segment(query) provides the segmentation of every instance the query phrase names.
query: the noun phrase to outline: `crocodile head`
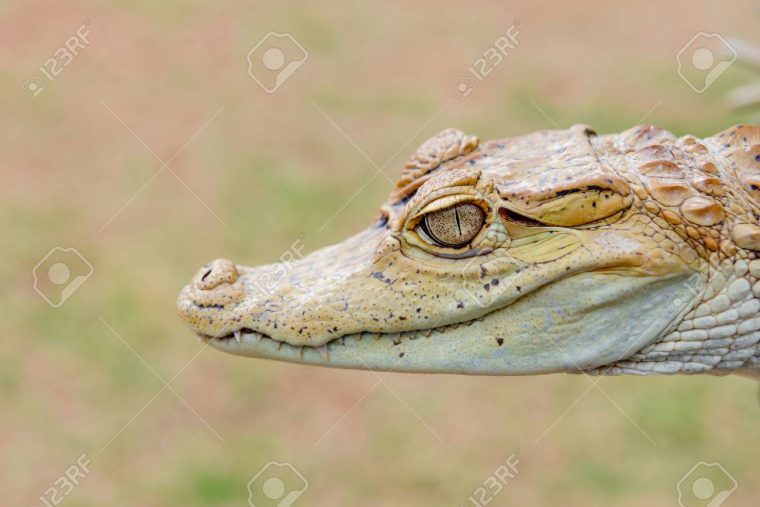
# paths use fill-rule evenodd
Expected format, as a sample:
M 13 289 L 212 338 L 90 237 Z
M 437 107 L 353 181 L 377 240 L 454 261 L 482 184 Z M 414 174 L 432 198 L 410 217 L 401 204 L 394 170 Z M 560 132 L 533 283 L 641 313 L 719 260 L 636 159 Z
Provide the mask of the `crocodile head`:
M 350 239 L 303 256 L 297 243 L 275 264 L 249 268 L 221 258 L 203 266 L 178 297 L 179 314 L 188 326 L 216 348 L 234 354 L 346 368 L 479 374 L 524 374 L 587 370 L 619 364 L 673 331 L 704 294 L 709 272 L 708 257 L 718 248 L 713 231 L 726 217 L 719 201 L 707 196 L 721 185 L 706 143 L 689 136 L 677 139 L 666 131 L 641 126 L 615 136 L 598 136 L 587 126 L 577 125 L 565 131 L 540 131 L 526 136 L 485 142 L 449 128 L 424 143 L 403 168 L 401 177 L 370 226 Z

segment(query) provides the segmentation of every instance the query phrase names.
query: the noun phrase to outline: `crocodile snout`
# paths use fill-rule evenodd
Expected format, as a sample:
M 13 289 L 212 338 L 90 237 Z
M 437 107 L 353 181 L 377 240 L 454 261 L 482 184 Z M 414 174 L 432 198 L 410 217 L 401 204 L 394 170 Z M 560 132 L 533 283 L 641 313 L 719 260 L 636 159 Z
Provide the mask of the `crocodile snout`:
M 191 281 L 181 292 L 177 302 L 177 306 L 180 316 L 191 328 L 200 333 L 214 335 L 219 332 L 217 324 L 221 321 L 226 322 L 231 318 L 233 309 L 240 303 L 244 296 L 239 270 L 235 264 L 225 259 L 217 259 L 203 266 L 195 275 Z
M 238 272 L 234 263 L 226 259 L 216 259 L 200 269 L 196 276 L 196 285 L 199 290 L 212 290 L 223 284 L 232 284 L 238 279 Z

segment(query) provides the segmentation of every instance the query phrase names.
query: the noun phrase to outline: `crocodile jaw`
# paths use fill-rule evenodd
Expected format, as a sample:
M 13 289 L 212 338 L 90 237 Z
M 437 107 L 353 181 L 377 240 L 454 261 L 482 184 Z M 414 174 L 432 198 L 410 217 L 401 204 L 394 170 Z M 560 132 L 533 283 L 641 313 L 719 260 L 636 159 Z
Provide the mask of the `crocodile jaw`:
M 335 339 L 320 347 L 292 346 L 255 332 L 240 334 L 238 338 L 207 339 L 212 347 L 232 354 L 283 361 L 342 368 L 406 372 L 447 373 L 482 375 L 519 375 L 586 370 L 604 366 L 626 358 L 662 335 L 689 308 L 684 303 L 686 274 L 673 274 L 655 281 L 609 274 L 583 273 L 542 288 L 478 320 L 427 330 L 388 334 L 376 333 L 357 333 Z

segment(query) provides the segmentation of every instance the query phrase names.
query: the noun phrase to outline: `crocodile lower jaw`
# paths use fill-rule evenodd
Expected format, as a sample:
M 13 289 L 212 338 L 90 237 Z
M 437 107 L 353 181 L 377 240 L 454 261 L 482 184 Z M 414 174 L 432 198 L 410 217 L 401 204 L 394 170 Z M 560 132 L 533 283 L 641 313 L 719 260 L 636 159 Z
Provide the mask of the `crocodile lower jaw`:
M 436 335 L 444 335 L 448 331 L 469 326 L 479 321 L 483 321 L 486 315 L 469 321 L 431 328 L 392 333 L 372 332 L 363 332 L 350 334 L 335 338 L 320 346 L 298 345 L 292 345 L 286 342 L 277 340 L 268 335 L 249 328 L 244 328 L 222 336 L 210 336 L 202 334 L 197 334 L 202 342 L 228 352 L 241 354 L 243 350 L 260 350 L 264 356 L 269 357 L 273 354 L 282 353 L 283 359 L 295 357 L 303 361 L 305 354 L 317 353 L 323 361 L 329 361 L 331 348 L 337 346 L 343 347 L 366 340 L 390 340 L 395 345 L 401 345 L 406 342 L 422 338 L 430 338 Z
M 527 294 L 508 305 L 492 311 L 478 320 L 428 329 L 394 333 L 360 333 L 338 336 L 320 346 L 292 345 L 262 333 L 242 328 L 239 333 L 221 332 L 222 338 L 205 337 L 207 345 L 231 354 L 305 364 L 382 371 L 495 375 L 520 375 L 592 369 L 624 359 L 651 343 L 676 321 L 680 312 L 672 312 L 669 301 L 682 294 L 688 271 L 656 277 L 630 277 L 607 273 L 586 273 L 570 277 Z M 567 297 L 580 294 L 584 297 Z

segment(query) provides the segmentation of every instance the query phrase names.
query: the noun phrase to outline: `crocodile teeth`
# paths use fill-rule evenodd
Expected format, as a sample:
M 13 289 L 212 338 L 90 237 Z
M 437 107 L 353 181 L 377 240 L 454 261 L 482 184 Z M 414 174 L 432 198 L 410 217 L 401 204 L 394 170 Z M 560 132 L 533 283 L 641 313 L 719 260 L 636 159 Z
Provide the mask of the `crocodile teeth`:
M 301 347 L 298 347 L 298 356 L 299 360 L 303 360 L 304 351 L 304 347 L 303 346 L 299 346 Z
M 276 344 L 276 349 L 279 351 L 281 349 L 282 345 L 283 342 L 281 342 L 277 341 Z
M 322 345 L 322 346 L 316 348 L 317 351 L 320 355 L 325 361 L 329 361 L 329 353 L 326 345 Z
M 433 329 L 425 329 L 427 330 L 423 330 L 422 332 L 426 337 L 430 337 L 432 334 L 433 333 Z
M 262 337 L 262 335 L 260 333 L 256 332 L 251 332 L 249 333 L 243 332 L 243 338 L 251 338 L 256 337 L 258 341 L 261 341 Z
M 240 343 L 241 341 L 241 331 L 239 330 L 237 330 L 233 332 L 234 336 L 234 337 L 237 343 Z

